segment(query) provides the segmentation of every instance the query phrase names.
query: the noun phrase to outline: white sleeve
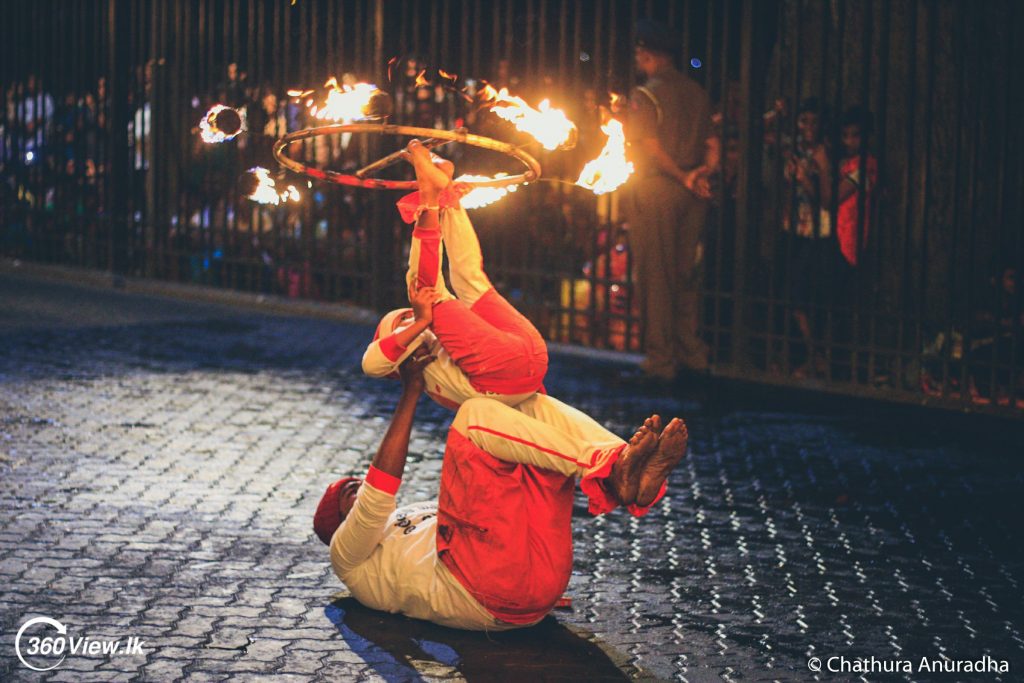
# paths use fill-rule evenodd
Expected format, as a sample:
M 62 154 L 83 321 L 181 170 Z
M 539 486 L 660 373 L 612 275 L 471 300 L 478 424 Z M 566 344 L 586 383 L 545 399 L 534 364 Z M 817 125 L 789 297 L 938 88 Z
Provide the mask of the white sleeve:
M 330 549 L 331 563 L 336 574 L 343 580 L 345 575 L 368 558 L 384 537 L 389 518 L 396 508 L 395 496 L 380 490 L 364 481 L 359 491 L 355 502 L 348 515 L 333 535 Z
M 362 358 L 362 368 L 365 375 L 372 377 L 384 377 L 396 371 L 402 354 L 406 349 L 394 343 L 394 335 L 385 338 L 372 341 L 368 346 Z

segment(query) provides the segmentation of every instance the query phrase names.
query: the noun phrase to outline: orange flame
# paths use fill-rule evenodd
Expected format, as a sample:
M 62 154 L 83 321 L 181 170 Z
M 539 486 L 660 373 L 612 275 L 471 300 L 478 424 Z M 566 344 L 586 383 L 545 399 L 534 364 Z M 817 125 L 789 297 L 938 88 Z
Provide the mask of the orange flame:
M 483 87 L 478 92 L 478 97 L 485 103 L 490 103 L 498 98 L 498 91 L 493 88 L 490 84 L 484 83 Z
M 428 86 L 432 84 L 425 78 L 426 71 L 424 68 L 417 76 L 415 82 L 415 86 L 419 87 L 424 86 Z
M 590 190 L 599 195 L 614 191 L 625 182 L 634 171 L 633 163 L 626 160 L 625 151 L 625 137 L 622 123 L 616 119 L 612 118 L 600 128 L 608 137 L 604 147 L 596 158 L 585 165 L 576 184 Z
M 376 85 L 366 83 L 344 84 L 339 87 L 336 77 L 331 77 L 324 85 L 329 89 L 326 99 L 322 105 L 313 105 L 310 110 L 312 116 L 319 120 L 350 121 L 365 118 L 367 114 L 367 108 L 373 95 L 379 91 Z
M 460 199 L 461 206 L 468 210 L 486 206 L 499 200 L 518 189 L 518 185 L 510 185 L 501 187 L 477 187 L 472 189 Z M 508 176 L 504 173 L 500 173 L 494 176 L 471 175 L 465 174 L 455 178 L 453 182 L 470 182 L 492 180 Z
M 568 119 L 562 110 L 551 108 L 549 100 L 545 99 L 541 101 L 536 109 L 527 104 L 522 98 L 510 95 L 505 87 L 496 93 L 496 99 L 490 109 L 498 116 L 514 125 L 519 130 L 532 136 L 548 151 L 554 150 L 575 140 L 576 125 Z M 488 84 L 483 91 L 488 95 L 494 90 Z
M 449 74 L 449 73 L 441 69 L 438 69 L 438 74 L 443 78 L 454 81 L 458 80 L 458 75 Z
M 259 182 L 255 190 L 247 196 L 251 200 L 261 204 L 279 205 L 283 202 L 297 202 L 301 199 L 301 195 L 293 185 L 289 185 L 282 191 L 278 190 L 267 169 L 260 167 L 254 167 L 248 170 L 255 175 Z

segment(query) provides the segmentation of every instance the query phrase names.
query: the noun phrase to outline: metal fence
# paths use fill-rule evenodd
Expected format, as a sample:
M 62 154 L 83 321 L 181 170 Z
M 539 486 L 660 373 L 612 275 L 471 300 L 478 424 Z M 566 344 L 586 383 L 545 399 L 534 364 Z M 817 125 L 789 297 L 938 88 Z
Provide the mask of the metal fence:
M 269 152 L 274 138 L 310 124 L 305 108 L 286 91 L 319 85 L 331 77 L 375 82 L 394 96 L 394 123 L 474 131 L 524 143 L 467 102 L 458 91 L 488 82 L 534 102 L 546 96 L 580 126 L 580 143 L 572 152 L 531 149 L 544 166 L 545 179 L 473 214 L 492 279 L 549 339 L 625 351 L 642 351 L 643 328 L 631 283 L 628 217 L 620 191 L 600 198 L 571 185 L 583 164 L 601 148 L 600 108 L 633 86 L 633 23 L 646 15 L 675 27 L 682 41 L 680 67 L 708 89 L 724 154 L 704 242 L 702 334 L 711 346 L 716 374 L 1017 415 L 1024 410 L 1022 309 L 1015 281 L 1022 262 L 1021 47 L 1014 38 L 1024 27 L 1021 2 L 748 0 L 669 2 L 597 0 L 356 0 L 340 3 L 323 0 L 104 0 L 72 2 L 11 0 L 0 28 L 0 85 L 6 101 L 0 116 L 0 219 L 4 255 L 108 270 L 112 272 L 386 308 L 400 302 L 408 235 L 391 205 L 397 195 L 307 183 L 294 176 L 304 200 L 270 208 L 246 200 L 238 180 L 253 165 L 275 168 Z M 338 136 L 306 142 L 299 155 L 324 168 L 349 171 L 397 147 L 397 138 Z M 246 109 L 249 133 L 222 145 L 202 145 L 195 125 L 214 102 Z M 828 187 L 816 201 L 801 195 L 800 160 L 815 150 L 827 157 Z M 454 147 L 448 150 L 463 171 L 502 171 L 502 160 Z M 851 124 L 865 139 L 858 152 L 847 146 Z M 458 76 L 457 87 L 436 74 L 439 68 Z M 852 194 L 844 178 L 860 179 Z

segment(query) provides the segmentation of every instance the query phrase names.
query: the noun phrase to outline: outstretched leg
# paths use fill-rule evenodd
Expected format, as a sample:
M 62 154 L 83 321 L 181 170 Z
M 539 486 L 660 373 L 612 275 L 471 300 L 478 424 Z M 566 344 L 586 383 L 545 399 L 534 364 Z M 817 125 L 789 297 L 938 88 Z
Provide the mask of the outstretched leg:
M 547 370 L 547 349 L 542 337 L 529 321 L 496 292 L 483 271 L 479 242 L 464 210 L 459 207 L 439 209 L 441 194 L 448 184 L 450 175 L 436 164 L 425 147 L 415 141 L 409 144 L 407 156 L 416 171 L 421 203 L 413 236 L 414 247 L 419 255 L 411 261 L 409 276 L 410 287 L 433 287 L 438 290 L 440 302 L 434 307 L 432 330 L 449 355 L 478 391 L 506 395 L 530 394 L 540 388 Z M 448 247 L 453 286 L 460 298 L 454 300 L 445 289 L 440 271 L 442 242 Z
M 470 399 L 461 406 L 452 425 L 452 429 L 471 441 L 476 446 L 499 460 L 529 465 L 556 472 L 568 477 L 582 476 L 581 487 L 591 500 L 591 512 L 597 514 L 608 511 L 621 504 L 634 506 L 643 484 L 644 463 L 656 453 L 661 419 L 653 415 L 636 432 L 627 444 L 616 438 L 592 441 L 536 419 L 491 399 Z M 657 482 L 659 488 L 651 496 L 647 508 L 660 497 L 663 478 Z M 638 506 L 633 509 L 634 514 L 644 514 Z
M 443 210 L 440 217 L 441 235 L 448 252 L 451 281 L 457 297 L 471 307 L 493 287 L 483 268 L 483 257 L 478 237 L 465 209 L 459 206 Z
M 444 250 L 439 220 L 438 197 L 449 181 L 449 176 L 432 162 L 429 151 L 416 140 L 408 146 L 408 154 L 416 172 L 421 203 L 413 232 L 406 278 L 409 289 L 434 288 L 442 301 L 455 298 L 447 289 L 441 272 Z

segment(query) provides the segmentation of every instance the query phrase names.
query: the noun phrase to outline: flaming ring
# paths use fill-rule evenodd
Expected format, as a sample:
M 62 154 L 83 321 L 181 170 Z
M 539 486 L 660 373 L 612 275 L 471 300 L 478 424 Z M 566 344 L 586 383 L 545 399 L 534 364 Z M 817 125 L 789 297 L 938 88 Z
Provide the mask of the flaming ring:
M 413 180 L 388 180 L 369 178 L 361 178 L 355 175 L 314 168 L 286 156 L 283 151 L 290 143 L 319 136 L 344 133 L 377 133 L 449 140 L 505 154 L 519 160 L 527 169 L 522 173 L 489 180 L 465 182 L 471 187 L 501 187 L 536 181 L 541 176 L 541 165 L 532 156 L 510 144 L 495 139 L 459 131 L 373 123 L 349 123 L 330 125 L 300 130 L 287 134 L 276 141 L 273 148 L 273 155 L 280 165 L 287 169 L 314 179 L 327 181 L 343 185 L 382 190 L 417 190 L 417 183 Z

